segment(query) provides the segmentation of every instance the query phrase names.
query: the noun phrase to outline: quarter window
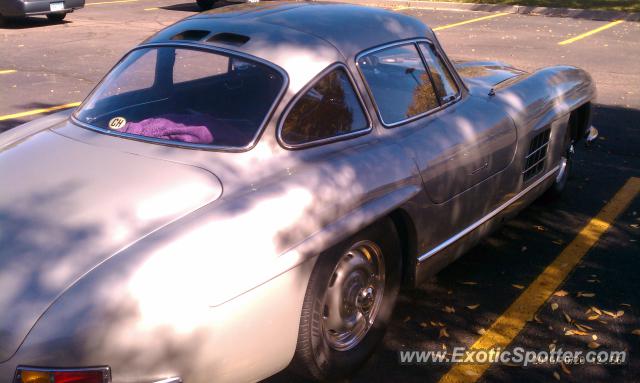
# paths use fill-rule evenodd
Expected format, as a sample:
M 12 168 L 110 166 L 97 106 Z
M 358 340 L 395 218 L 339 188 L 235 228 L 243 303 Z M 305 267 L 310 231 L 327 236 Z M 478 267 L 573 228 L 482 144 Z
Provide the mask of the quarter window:
M 360 69 L 368 84 L 377 105 L 381 117 L 385 124 L 392 124 L 429 111 L 439 106 L 439 102 L 428 73 L 414 43 L 377 51 L 359 58 L 358 63 Z
M 338 67 L 321 78 L 300 98 L 296 102 L 288 114 L 283 124 L 281 132 L 281 138 L 287 145 L 298 145 L 328 138 L 337 137 L 354 132 L 368 129 L 368 121 L 352 84 L 343 68 Z
M 454 99 L 458 93 L 458 89 L 449 71 L 439 55 L 435 51 L 434 46 L 421 42 L 420 47 L 432 77 L 436 89 L 440 97 L 440 100 L 444 103 L 448 102 Z

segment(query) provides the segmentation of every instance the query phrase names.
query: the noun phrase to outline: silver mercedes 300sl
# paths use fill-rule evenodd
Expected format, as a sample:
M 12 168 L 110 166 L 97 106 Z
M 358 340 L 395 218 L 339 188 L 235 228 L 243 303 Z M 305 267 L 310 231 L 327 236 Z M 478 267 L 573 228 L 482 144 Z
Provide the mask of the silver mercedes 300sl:
M 384 10 L 340 4 L 268 3 L 227 7 L 193 16 L 163 30 L 129 52 L 75 111 L 55 114 L 0 134 L 0 383 L 243 382 L 261 380 L 287 367 L 314 380 L 331 380 L 353 373 L 368 357 L 382 337 L 401 286 L 414 286 L 451 262 L 507 219 L 544 193 L 559 194 L 567 182 L 575 142 L 596 134 L 589 121 L 595 87 L 588 73 L 574 67 L 556 66 L 528 73 L 497 62 L 451 62 L 429 28 L 414 18 Z

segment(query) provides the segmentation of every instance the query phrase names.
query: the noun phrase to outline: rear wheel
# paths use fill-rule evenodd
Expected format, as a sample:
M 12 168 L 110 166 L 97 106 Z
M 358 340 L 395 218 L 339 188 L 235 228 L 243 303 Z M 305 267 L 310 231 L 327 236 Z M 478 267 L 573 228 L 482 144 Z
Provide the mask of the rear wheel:
M 47 14 L 46 16 L 50 21 L 59 22 L 63 21 L 65 18 L 67 14 L 65 13 L 50 13 L 52 14 Z
M 313 380 L 332 380 L 350 375 L 366 361 L 382 338 L 390 318 L 400 285 L 402 260 L 397 236 L 394 225 L 388 218 L 367 228 L 356 235 L 320 255 L 308 284 L 302 311 L 297 347 L 292 366 L 295 371 Z
M 197 3 L 200 9 L 204 11 L 204 10 L 208 10 L 212 9 L 213 6 L 215 1 L 213 0 L 196 0 Z

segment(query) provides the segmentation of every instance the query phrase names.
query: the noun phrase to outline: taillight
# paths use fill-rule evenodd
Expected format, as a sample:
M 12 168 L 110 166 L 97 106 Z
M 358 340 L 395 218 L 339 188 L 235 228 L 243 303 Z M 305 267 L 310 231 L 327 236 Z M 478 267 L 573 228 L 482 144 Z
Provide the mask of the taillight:
M 110 383 L 110 372 L 108 367 L 94 368 L 70 369 L 53 369 L 24 367 L 20 367 L 17 369 L 14 383 Z

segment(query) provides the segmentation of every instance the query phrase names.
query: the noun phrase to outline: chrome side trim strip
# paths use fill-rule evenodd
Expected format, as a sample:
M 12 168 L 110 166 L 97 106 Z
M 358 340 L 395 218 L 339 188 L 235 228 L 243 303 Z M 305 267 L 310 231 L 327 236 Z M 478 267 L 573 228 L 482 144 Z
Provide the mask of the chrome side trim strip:
M 173 378 L 169 378 L 158 381 L 152 382 L 155 383 L 182 383 L 182 379 L 178 377 L 171 377 Z
M 418 257 L 418 263 L 422 262 L 451 245 L 480 226 L 488 221 L 497 215 L 522 197 L 534 188 L 547 179 L 555 174 L 560 166 L 556 166 L 534 182 L 509 200 L 460 232 L 441 243 L 428 252 Z

